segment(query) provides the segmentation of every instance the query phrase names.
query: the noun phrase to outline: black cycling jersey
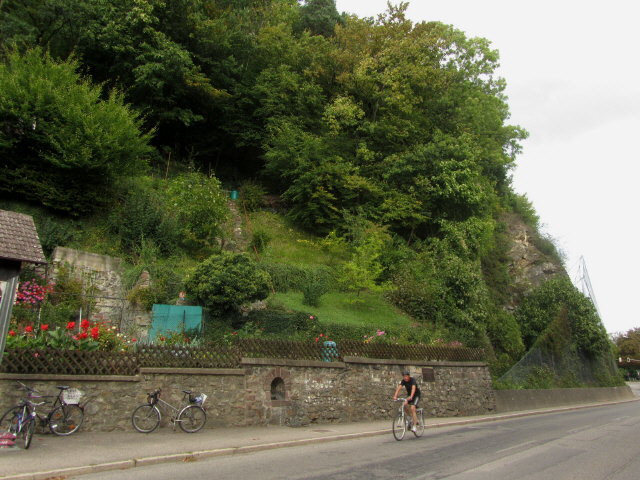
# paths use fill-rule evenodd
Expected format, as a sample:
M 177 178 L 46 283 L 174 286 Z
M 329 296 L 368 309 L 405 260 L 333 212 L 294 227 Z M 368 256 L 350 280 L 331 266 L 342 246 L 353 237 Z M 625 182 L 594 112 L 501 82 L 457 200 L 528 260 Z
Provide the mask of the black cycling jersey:
M 412 386 L 414 386 L 414 384 L 416 388 L 414 396 L 420 396 L 421 392 L 419 387 L 417 383 L 413 377 L 410 377 L 408 381 L 402 380 L 400 384 L 404 386 L 405 386 L 408 395 L 411 395 Z

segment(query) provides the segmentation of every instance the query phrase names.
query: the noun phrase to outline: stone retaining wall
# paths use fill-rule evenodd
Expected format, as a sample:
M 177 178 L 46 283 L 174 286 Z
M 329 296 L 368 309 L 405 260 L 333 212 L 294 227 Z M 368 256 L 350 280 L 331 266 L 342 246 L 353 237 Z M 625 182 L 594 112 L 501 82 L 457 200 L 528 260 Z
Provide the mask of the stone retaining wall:
M 498 412 L 544 408 L 566 405 L 584 404 L 609 401 L 620 401 L 631 400 L 635 398 L 629 386 L 598 388 L 574 388 L 554 389 L 496 390 L 496 408 Z
M 142 368 L 139 375 L 129 377 L 67 376 L 0 374 L 0 413 L 4 411 L 17 401 L 21 392 L 15 389 L 17 379 L 43 393 L 56 393 L 56 385 L 69 385 L 96 396 L 86 406 L 84 431 L 130 430 L 130 416 L 135 406 L 146 401 L 146 394 L 158 387 L 163 391 L 162 398 L 176 405 L 181 403 L 183 389 L 207 393 L 207 427 L 239 426 L 277 424 L 297 426 L 313 423 L 337 423 L 387 418 L 391 418 L 397 406 L 390 399 L 400 378 L 400 369 L 408 367 L 422 389 L 422 404 L 428 416 L 460 416 L 489 413 L 495 410 L 495 399 L 487 364 L 466 362 L 412 362 L 345 357 L 343 362 L 329 362 L 273 359 L 243 359 L 241 369 L 184 369 Z

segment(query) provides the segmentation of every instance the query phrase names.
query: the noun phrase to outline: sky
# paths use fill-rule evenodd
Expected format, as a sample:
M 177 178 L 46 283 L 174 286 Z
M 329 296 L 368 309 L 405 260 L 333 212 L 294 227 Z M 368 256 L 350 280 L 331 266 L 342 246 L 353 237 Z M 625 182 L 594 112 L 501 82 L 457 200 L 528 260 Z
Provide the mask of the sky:
M 509 124 L 522 126 L 530 133 L 517 160 L 513 176 L 513 188 L 532 202 L 540 218 L 543 231 L 565 255 L 567 271 L 577 285 L 579 259 L 584 258 L 602 321 L 609 334 L 640 327 L 640 309 L 635 301 L 640 281 L 640 229 L 637 209 L 640 197 L 640 169 L 636 141 L 640 135 L 640 37 L 636 31 L 640 4 L 634 0 L 611 0 L 607 2 L 588 0 L 539 0 L 535 2 L 518 2 L 511 0 L 442 0 L 437 2 L 412 0 L 406 14 L 412 21 L 439 21 L 453 26 L 470 37 L 486 37 L 500 53 L 499 75 L 506 80 L 511 114 Z M 386 0 L 336 0 L 338 11 L 374 17 L 386 10 Z

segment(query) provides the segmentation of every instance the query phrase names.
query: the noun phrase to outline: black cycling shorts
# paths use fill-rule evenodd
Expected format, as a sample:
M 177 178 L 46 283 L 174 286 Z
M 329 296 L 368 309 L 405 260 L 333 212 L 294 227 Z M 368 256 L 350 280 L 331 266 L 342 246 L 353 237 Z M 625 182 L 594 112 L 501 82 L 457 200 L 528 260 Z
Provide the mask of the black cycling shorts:
M 415 395 L 412 400 L 408 401 L 409 406 L 410 405 L 414 405 L 414 406 L 418 407 L 419 401 L 420 401 L 420 397 L 419 395 Z

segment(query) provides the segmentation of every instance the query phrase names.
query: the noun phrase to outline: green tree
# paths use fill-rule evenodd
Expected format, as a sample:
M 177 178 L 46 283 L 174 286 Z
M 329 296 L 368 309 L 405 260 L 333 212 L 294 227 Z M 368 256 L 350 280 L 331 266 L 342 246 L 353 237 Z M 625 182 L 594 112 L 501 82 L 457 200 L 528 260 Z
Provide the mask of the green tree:
M 309 31 L 314 34 L 328 37 L 332 36 L 336 25 L 342 22 L 342 18 L 336 8 L 335 0 L 306 0 L 300 9 L 300 27 Z
M 256 263 L 245 254 L 235 254 L 225 253 L 221 255 L 214 255 L 198 265 L 186 282 L 187 292 L 203 305 L 210 308 L 216 313 L 221 315 L 235 311 L 245 303 L 266 299 L 272 289 L 270 276 L 266 271 L 259 269 Z
M 619 333 L 613 336 L 613 341 L 618 349 L 620 357 L 628 357 L 636 359 L 640 359 L 640 328 L 633 328 L 624 333 Z
M 141 122 L 137 114 L 128 107 L 119 93 L 111 92 L 105 100 L 101 89 L 78 75 L 76 61 L 56 62 L 39 49 L 32 49 L 23 54 L 11 52 L 0 66 L 0 150 L 4 163 L 0 186 L 1 191 L 12 193 L 55 209 L 77 214 L 90 212 L 103 205 L 120 178 L 136 173 L 146 167 L 146 158 L 151 150 L 149 145 L 150 133 L 141 133 Z

